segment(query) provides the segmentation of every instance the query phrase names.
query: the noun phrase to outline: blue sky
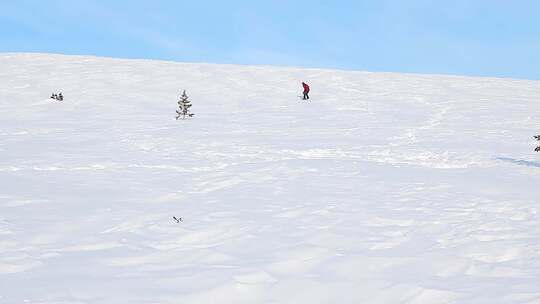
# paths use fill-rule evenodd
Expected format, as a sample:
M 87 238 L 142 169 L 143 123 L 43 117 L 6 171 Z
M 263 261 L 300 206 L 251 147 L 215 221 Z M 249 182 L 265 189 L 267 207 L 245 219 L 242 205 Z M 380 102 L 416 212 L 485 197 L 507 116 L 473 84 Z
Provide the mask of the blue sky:
M 115 57 L 160 59 L 177 61 L 315 67 L 358 70 L 471 75 L 540 79 L 540 1 L 526 0 L 399 0 L 316 1 L 294 0 L 228 1 L 104 0 L 0 0 L 0 52 L 49 52 L 69 54 L 84 54 Z

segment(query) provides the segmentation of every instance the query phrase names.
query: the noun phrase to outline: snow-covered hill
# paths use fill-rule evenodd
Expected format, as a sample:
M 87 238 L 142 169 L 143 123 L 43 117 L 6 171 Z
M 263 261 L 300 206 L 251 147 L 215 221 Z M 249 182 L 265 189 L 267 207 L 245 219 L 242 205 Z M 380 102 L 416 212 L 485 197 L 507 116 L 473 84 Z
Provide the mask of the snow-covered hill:
M 540 303 L 540 154 L 536 154 L 533 136 L 540 131 L 540 81 L 336 71 L 309 69 L 178 63 L 35 54 L 0 54 L 0 303 L 382 303 Z M 183 88 L 187 90 L 195 117 L 185 121 L 175 121 L 176 102 Z M 312 85 L 311 102 L 300 101 L 301 80 Z M 61 90 L 66 99 L 59 103 L 47 97 Z M 184 219 L 177 224 L 172 216 Z

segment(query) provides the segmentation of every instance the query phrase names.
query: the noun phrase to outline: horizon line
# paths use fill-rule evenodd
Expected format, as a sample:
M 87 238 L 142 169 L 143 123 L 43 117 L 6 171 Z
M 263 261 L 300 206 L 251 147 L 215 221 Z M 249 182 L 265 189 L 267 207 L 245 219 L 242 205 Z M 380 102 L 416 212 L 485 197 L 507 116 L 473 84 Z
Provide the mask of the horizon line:
M 305 66 L 294 66 L 275 64 L 253 64 L 231 63 L 208 62 L 192 61 L 183 61 L 171 59 L 167 59 L 147 57 L 146 58 L 138 57 L 118 57 L 107 55 L 86 54 L 78 53 L 45 52 L 37 51 L 30 51 L 14 52 L 9 51 L 5 52 L 0 52 L 0 55 L 47 55 L 71 57 L 82 57 L 107 59 L 131 61 L 145 61 L 162 62 L 182 64 L 217 65 L 246 67 L 263 68 L 273 68 L 305 70 L 332 71 L 358 73 L 389 74 L 423 76 L 458 78 L 491 79 L 496 80 L 496 79 L 520 81 L 540 82 L 540 79 L 522 78 L 518 77 L 502 76 L 479 75 L 469 74 L 456 74 L 432 72 L 413 72 L 385 71 L 381 70 L 377 71 L 356 69 L 352 68 L 344 68 Z

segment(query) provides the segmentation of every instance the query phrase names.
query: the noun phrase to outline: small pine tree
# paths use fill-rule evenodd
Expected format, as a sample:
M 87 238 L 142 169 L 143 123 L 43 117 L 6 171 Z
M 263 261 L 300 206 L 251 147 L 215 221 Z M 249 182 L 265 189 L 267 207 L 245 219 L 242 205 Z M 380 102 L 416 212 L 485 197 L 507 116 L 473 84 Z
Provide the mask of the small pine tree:
M 191 113 L 189 113 L 191 106 L 192 106 L 191 101 L 188 100 L 188 97 L 185 90 L 184 90 L 178 102 L 179 108 L 180 109 L 176 110 L 177 115 L 176 120 L 180 119 L 180 118 L 184 119 L 187 117 L 191 117 L 195 115 Z

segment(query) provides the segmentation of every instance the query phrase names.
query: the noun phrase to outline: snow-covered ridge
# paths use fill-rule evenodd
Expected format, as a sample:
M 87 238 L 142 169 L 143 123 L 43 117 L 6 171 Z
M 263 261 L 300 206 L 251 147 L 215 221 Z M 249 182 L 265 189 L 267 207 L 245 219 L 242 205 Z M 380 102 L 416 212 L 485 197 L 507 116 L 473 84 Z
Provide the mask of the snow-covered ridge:
M 150 303 L 540 303 L 540 223 L 538 213 L 540 162 L 532 136 L 540 132 L 540 82 L 524 80 L 338 71 L 310 69 L 180 63 L 42 54 L 0 54 L 0 303 Z M 193 119 L 175 121 L 177 101 L 184 88 L 192 102 Z M 301 81 L 311 84 L 311 102 L 301 101 Z M 49 98 L 52 92 L 61 92 L 66 99 L 60 102 Z

